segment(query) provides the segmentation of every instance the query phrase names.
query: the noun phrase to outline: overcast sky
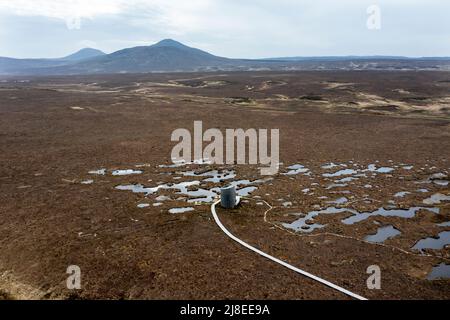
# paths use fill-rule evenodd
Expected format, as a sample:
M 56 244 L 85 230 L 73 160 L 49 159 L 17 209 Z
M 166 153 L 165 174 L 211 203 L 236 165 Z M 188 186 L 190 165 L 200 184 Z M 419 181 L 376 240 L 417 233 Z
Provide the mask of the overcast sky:
M 164 38 L 171 38 L 218 55 L 235 58 L 251 58 L 297 56 L 354 55 L 450 56 L 450 0 L 220 0 L 0 0 L 0 56 L 19 57 L 61 57 L 85 47 L 98 48 L 108 53 L 128 47 L 152 44 Z M 369 15 L 366 10 L 372 5 L 377 5 L 381 13 L 381 29 L 369 29 L 366 21 L 375 17 L 373 10 Z

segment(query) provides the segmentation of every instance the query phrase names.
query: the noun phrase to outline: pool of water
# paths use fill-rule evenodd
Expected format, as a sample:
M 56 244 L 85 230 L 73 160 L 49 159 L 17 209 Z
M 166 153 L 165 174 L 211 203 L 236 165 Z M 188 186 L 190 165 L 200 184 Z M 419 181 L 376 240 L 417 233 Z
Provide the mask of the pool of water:
M 427 279 L 430 280 L 445 279 L 449 279 L 450 277 L 450 265 L 444 264 L 446 263 L 441 263 L 433 268 L 431 272 L 428 276 Z
M 380 167 L 382 168 L 378 168 L 376 171 L 376 172 L 381 173 L 389 173 L 395 170 L 394 168 L 388 167 Z
M 89 174 L 96 175 L 105 175 L 106 173 L 106 169 L 101 169 L 97 170 L 93 170 L 88 172 Z
M 439 227 L 450 227 L 450 221 L 446 222 L 438 224 Z
M 157 197 L 155 200 L 159 202 L 162 202 L 171 200 L 171 198 L 167 196 L 162 195 L 162 196 Z
M 241 196 L 242 197 L 248 197 L 250 194 L 256 190 L 257 190 L 257 187 L 251 186 L 252 187 L 247 187 L 240 189 L 239 189 L 236 191 L 237 195 Z
M 412 249 L 418 250 L 422 252 L 423 252 L 424 249 L 431 249 L 440 250 L 444 248 L 445 246 L 450 244 L 450 231 L 446 231 L 439 233 L 439 234 L 437 238 L 427 238 L 420 240 L 414 245 Z
M 134 193 L 142 193 L 146 195 L 149 195 L 154 193 L 158 191 L 159 189 L 158 187 L 152 188 L 148 187 L 144 187 L 144 186 L 140 184 L 135 184 L 137 185 L 121 185 L 114 187 L 118 190 L 125 191 L 131 191 Z
M 159 168 L 176 168 L 191 165 L 200 165 L 211 164 L 212 162 L 208 159 L 203 159 L 195 160 L 191 162 L 186 162 L 185 160 L 179 159 L 172 159 L 172 164 L 166 165 L 159 165 Z
M 323 210 L 313 211 L 309 212 L 306 216 L 295 221 L 289 224 L 287 223 L 282 224 L 285 228 L 292 229 L 296 231 L 307 232 L 311 232 L 316 229 L 325 227 L 324 225 L 308 223 L 306 222 L 322 214 L 334 214 L 348 212 L 353 214 L 349 217 L 340 221 L 347 225 L 351 225 L 369 218 L 369 217 L 376 216 L 395 217 L 410 218 L 414 217 L 418 211 L 422 209 L 430 211 L 437 214 L 439 213 L 439 208 L 434 208 L 414 207 L 407 209 L 385 209 L 383 207 L 371 212 L 363 212 L 361 213 L 353 209 L 347 208 L 342 208 L 330 207 Z
M 345 208 L 339 208 L 331 207 L 326 209 L 317 211 L 313 211 L 309 212 L 306 216 L 299 219 L 289 224 L 285 223 L 282 224 L 285 228 L 294 230 L 300 232 L 304 232 L 309 233 L 317 229 L 325 227 L 325 225 L 315 223 L 311 223 L 312 219 L 322 214 L 334 214 L 351 211 L 353 212 L 353 210 Z
M 378 167 L 374 164 L 370 164 L 372 165 L 369 165 L 367 171 L 379 173 L 389 173 L 395 170 L 394 168 L 390 167 L 384 167 L 376 168 Z
M 402 198 L 409 194 L 411 194 L 411 192 L 403 191 L 401 192 L 399 192 L 394 195 L 394 197 L 398 198 Z
M 434 208 L 414 207 L 406 209 L 385 209 L 383 207 L 371 212 L 367 212 L 357 213 L 347 218 L 342 220 L 342 223 L 349 225 L 365 220 L 370 217 L 375 216 L 394 217 L 409 218 L 413 218 L 419 210 L 423 209 L 430 211 L 434 213 L 439 213 L 439 208 Z
M 114 176 L 118 176 L 135 175 L 141 174 L 144 172 L 140 170 L 127 169 L 125 170 L 116 170 L 112 172 L 112 175 Z
M 191 207 L 187 207 L 183 208 L 173 208 L 169 210 L 169 213 L 173 214 L 177 214 L 182 213 L 194 211 L 195 209 Z
M 332 169 L 336 167 L 340 166 L 340 165 L 333 163 L 328 163 L 330 164 L 326 164 L 321 167 L 321 168 L 326 169 Z
M 424 200 L 423 201 L 424 204 L 430 205 L 439 204 L 444 201 L 450 201 L 450 196 L 447 196 L 443 194 L 437 193 L 438 194 L 434 194 L 430 197 Z
M 449 181 L 445 180 L 434 180 L 433 183 L 440 186 L 447 186 L 449 185 Z
M 309 170 L 309 169 L 304 167 L 303 165 L 299 164 L 295 164 L 286 168 L 290 170 L 286 173 L 282 173 L 285 175 L 295 175 L 303 173 L 307 173 Z
M 186 202 L 193 203 L 212 203 L 220 194 L 220 188 L 217 187 L 209 189 L 203 188 L 199 188 L 201 181 L 197 180 L 189 181 L 171 184 L 160 184 L 154 187 L 146 187 L 141 184 L 127 185 L 122 185 L 116 186 L 116 190 L 131 191 L 134 193 L 144 193 L 146 196 L 154 194 L 161 190 L 176 190 L 177 194 L 186 196 L 189 198 Z M 232 181 L 228 184 L 237 187 L 236 192 L 238 196 L 244 197 L 248 196 L 258 188 L 255 185 L 270 181 L 274 178 L 266 178 L 252 181 L 248 180 L 242 180 Z M 232 179 L 235 175 L 235 173 L 231 171 L 220 173 L 216 171 L 210 171 L 198 174 L 192 171 L 188 171 L 185 176 L 200 176 L 211 177 L 202 181 L 211 182 Z M 161 202 L 170 199 L 160 200 L 163 198 L 158 198 L 157 201 Z M 197 189 L 193 189 L 192 187 L 197 187 Z
M 401 234 L 401 232 L 391 225 L 387 226 L 385 226 L 378 229 L 376 234 L 367 236 L 364 240 L 369 242 L 378 243 L 382 243 L 388 239 L 395 237 Z
M 352 177 L 345 177 L 347 178 L 343 178 L 335 181 L 337 183 L 346 183 L 356 180 L 358 180 L 358 178 Z
M 220 190 L 217 188 L 209 189 L 211 190 L 205 189 L 200 188 L 196 190 L 187 191 L 183 192 L 179 192 L 179 194 L 185 195 L 191 198 L 187 201 L 190 203 L 208 203 L 213 202 L 214 199 L 220 194 Z
M 183 194 L 187 194 L 189 187 L 194 186 L 198 186 L 200 183 L 200 181 L 187 181 L 189 182 L 184 182 L 176 184 L 171 185 L 167 184 L 162 184 L 155 187 L 145 187 L 141 184 L 131 185 L 122 185 L 116 186 L 117 190 L 127 191 L 131 191 L 134 193 L 143 193 L 147 195 L 150 195 L 155 193 L 161 189 L 170 189 L 179 190 L 179 192 Z
M 234 179 L 236 177 L 236 173 L 234 171 L 230 171 L 226 170 L 227 171 L 220 172 L 217 170 L 214 170 L 202 173 L 197 173 L 194 171 L 189 171 L 181 173 L 185 176 L 196 177 L 205 177 L 207 178 L 202 181 L 207 182 L 218 183 L 222 182 L 226 180 Z
M 347 187 L 348 185 L 349 184 L 339 183 L 335 183 L 328 185 L 326 188 L 326 190 L 335 189 L 333 188 Z

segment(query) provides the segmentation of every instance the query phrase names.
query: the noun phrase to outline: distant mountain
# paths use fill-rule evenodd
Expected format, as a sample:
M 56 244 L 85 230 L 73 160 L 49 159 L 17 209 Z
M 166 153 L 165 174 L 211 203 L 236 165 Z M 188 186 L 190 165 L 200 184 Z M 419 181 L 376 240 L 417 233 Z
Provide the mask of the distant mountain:
M 232 59 L 216 56 L 202 50 L 190 47 L 171 39 L 165 39 L 153 45 L 130 48 L 107 54 L 95 49 L 86 48 L 66 57 L 58 59 L 22 59 L 0 58 L 0 74 L 7 75 L 58 75 L 91 74 L 141 73 L 158 72 L 183 72 L 206 71 L 226 71 L 303 70 L 445 70 L 450 71 L 450 58 L 415 58 L 380 56 L 315 57 L 294 57 L 262 59 L 258 60 L 240 59 Z
M 284 57 L 268 58 L 265 60 L 278 61 L 338 61 L 361 60 L 383 60 L 387 59 L 391 60 L 396 59 L 408 59 L 407 57 L 393 56 L 309 56 L 311 57 L 305 56 L 296 56 L 294 57 Z
M 58 59 L 19 59 L 0 57 L 0 74 L 9 75 L 34 74 L 39 73 L 36 70 L 49 68 L 58 66 L 62 66 L 67 65 L 67 61 Z
M 172 39 L 165 39 L 151 46 L 152 47 L 173 47 L 181 49 L 191 48 L 179 42 Z
M 78 62 L 100 56 L 105 55 L 102 51 L 96 49 L 88 48 L 84 48 L 75 53 L 68 56 L 62 58 L 48 59 L 18 59 L 12 58 L 0 57 L 0 74 L 39 74 L 41 70 L 44 74 L 47 68 L 58 67 L 66 66 Z
M 304 57 L 300 56 L 298 57 L 284 57 L 268 58 L 263 60 L 278 61 L 344 61 L 359 60 L 357 61 L 369 60 L 373 61 L 378 60 L 449 60 L 450 58 L 446 57 L 420 57 L 416 58 L 401 56 L 316 56 Z
M 77 52 L 63 58 L 61 58 L 62 60 L 73 61 L 78 61 L 95 57 L 106 55 L 105 53 L 99 50 L 91 48 L 85 48 L 83 49 L 82 49 Z
M 233 60 L 212 55 L 204 51 L 194 48 L 189 47 L 179 42 L 169 39 L 165 39 L 153 45 L 135 47 L 121 50 L 108 55 L 91 58 L 72 65 L 54 68 L 50 72 L 69 74 L 98 73 L 134 73 L 157 72 L 192 71 L 201 69 L 214 68 L 234 65 Z

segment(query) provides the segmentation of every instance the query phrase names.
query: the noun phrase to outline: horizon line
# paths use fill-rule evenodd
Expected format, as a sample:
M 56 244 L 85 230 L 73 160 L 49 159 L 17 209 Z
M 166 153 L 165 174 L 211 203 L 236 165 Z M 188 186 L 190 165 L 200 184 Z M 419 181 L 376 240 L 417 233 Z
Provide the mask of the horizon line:
M 263 57 L 255 58 L 231 58 L 221 55 L 212 54 L 212 55 L 234 60 L 273 60 L 296 59 L 306 59 L 329 58 L 389 58 L 394 59 L 398 58 L 409 59 L 450 59 L 450 56 L 443 55 L 423 56 L 393 55 L 394 54 L 369 54 L 357 55 L 353 54 L 335 55 L 308 55 L 304 56 L 300 55 L 282 56 Z M 110 52 L 106 52 L 101 49 L 93 47 L 83 47 L 67 54 L 62 57 L 30 57 L 20 58 L 8 56 L 0 56 L 0 58 L 5 58 L 19 60 L 53 60 L 62 59 L 86 49 L 91 49 L 100 51 L 106 55 L 109 55 L 117 52 L 123 50 L 131 49 L 139 47 L 150 47 L 164 41 L 169 40 L 179 43 L 185 46 L 201 50 L 211 54 L 210 52 L 196 47 L 192 47 L 176 40 L 172 39 L 164 39 L 149 45 L 139 45 L 130 47 L 126 47 Z

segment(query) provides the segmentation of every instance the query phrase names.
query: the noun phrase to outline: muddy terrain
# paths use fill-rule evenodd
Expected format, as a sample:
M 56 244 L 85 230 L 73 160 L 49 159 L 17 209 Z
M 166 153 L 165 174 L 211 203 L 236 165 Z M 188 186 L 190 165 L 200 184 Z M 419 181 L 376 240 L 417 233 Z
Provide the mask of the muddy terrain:
M 223 185 L 234 183 L 243 199 L 239 207 L 229 211 L 218 208 L 218 213 L 225 226 L 239 238 L 276 257 L 370 299 L 450 299 L 450 186 L 450 72 L 334 72 L 260 72 L 188 74 L 161 74 L 0 79 L 0 299 L 349 299 L 342 294 L 250 252 L 227 237 L 214 222 L 209 208 Z M 280 129 L 280 167 L 278 175 L 262 177 L 258 166 L 232 165 L 212 165 L 207 161 L 173 164 L 171 160 L 171 132 L 179 127 L 192 131 L 195 120 L 202 120 L 204 128 Z M 68 265 L 81 267 L 81 290 L 67 290 Z M 373 264 L 381 268 L 381 290 L 369 290 L 367 268 Z

